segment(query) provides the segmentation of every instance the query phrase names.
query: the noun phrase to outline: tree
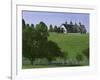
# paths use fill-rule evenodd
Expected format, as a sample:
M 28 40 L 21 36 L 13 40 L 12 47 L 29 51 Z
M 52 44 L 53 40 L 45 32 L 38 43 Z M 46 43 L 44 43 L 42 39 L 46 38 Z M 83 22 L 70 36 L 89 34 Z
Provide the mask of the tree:
M 83 25 L 81 25 L 79 29 L 80 29 L 80 33 L 82 34 L 87 32 L 85 26 Z
M 79 22 L 79 26 L 83 25 L 81 24 L 83 23 Z
M 32 31 L 34 30 L 30 27 L 27 27 L 27 28 L 23 30 L 22 37 L 22 53 L 24 57 L 28 58 L 31 62 L 32 65 L 34 60 L 37 56 L 36 55 L 36 46 L 38 46 L 36 43 L 34 46 L 35 41 L 34 38 L 35 40 L 34 34 L 35 36 L 35 31 Z
M 82 34 L 87 32 L 86 27 L 85 29 L 85 25 L 83 25 L 80 21 L 79 24 L 79 32 Z
M 28 24 L 26 24 L 26 28 L 29 28 L 31 26 Z
M 23 28 L 22 31 L 22 53 L 23 57 L 28 58 L 30 61 L 33 66 L 33 63 L 36 58 L 47 58 L 50 64 L 51 62 L 51 61 L 57 57 L 62 57 L 66 56 L 64 54 L 60 49 L 56 43 L 52 41 L 49 41 L 48 38 L 49 35 L 47 25 L 43 22 L 41 22 L 38 24 L 34 27 L 35 26 L 31 24 L 31 27 L 29 24 L 25 24 L 26 28 Z M 23 22 L 22 20 L 22 24 L 24 24 Z
M 23 51 L 22 49 L 23 56 L 29 59 L 32 65 L 33 65 L 33 61 L 37 58 L 41 58 L 43 55 L 42 56 L 42 51 L 41 51 L 43 43 L 46 41 L 47 41 L 48 32 L 46 24 L 42 22 L 41 22 L 35 26 L 37 27 L 33 29 L 33 25 L 30 26 L 29 24 L 25 24 L 27 28 L 23 29 L 22 38 L 23 38 L 22 41 L 22 47 Z
M 66 20 L 65 24 L 67 25 L 68 24 Z
M 50 27 L 49 31 L 52 32 L 54 31 L 52 24 L 50 24 L 50 25 L 49 29 Z
M 77 54 L 76 58 L 78 62 L 78 65 L 80 65 L 80 61 L 84 60 L 83 59 L 83 56 L 81 54 Z
M 51 61 L 57 57 L 65 57 L 65 55 L 62 51 L 61 53 L 61 50 L 56 43 L 52 41 L 48 41 L 46 44 L 45 49 L 45 56 L 48 60 L 50 65 L 51 63 Z
M 25 29 L 25 21 L 26 20 L 22 19 L 22 28 Z
M 76 22 L 75 25 L 73 27 L 73 31 L 74 33 L 78 33 L 78 26 Z
M 54 32 L 57 32 L 57 26 L 55 24 L 54 28 Z
M 74 26 L 76 27 L 76 30 L 74 30 L 78 33 L 80 33 L 80 27 L 76 22 Z
M 73 25 L 73 23 L 74 22 L 70 21 L 70 25 Z
M 43 22 L 40 22 L 40 23 L 36 25 L 36 29 L 38 36 L 39 41 L 40 40 L 44 40 L 42 41 L 47 40 L 48 35 L 49 37 L 48 29 L 47 25 Z
M 34 30 L 34 24 L 31 24 L 31 26 Z
M 88 60 L 89 58 L 89 48 L 85 49 L 81 52 L 87 57 Z

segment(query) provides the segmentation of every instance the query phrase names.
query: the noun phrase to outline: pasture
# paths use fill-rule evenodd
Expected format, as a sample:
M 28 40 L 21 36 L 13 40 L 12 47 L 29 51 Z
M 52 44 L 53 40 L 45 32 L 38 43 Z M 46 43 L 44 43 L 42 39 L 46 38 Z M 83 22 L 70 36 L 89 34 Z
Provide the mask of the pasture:
M 85 34 L 75 33 L 69 33 L 65 34 L 61 33 L 48 33 L 50 34 L 48 38 L 48 39 L 53 41 L 58 44 L 58 45 L 61 49 L 63 52 L 68 53 L 68 57 L 71 58 L 75 58 L 77 54 L 81 54 L 83 52 L 81 51 L 89 47 L 89 34 Z

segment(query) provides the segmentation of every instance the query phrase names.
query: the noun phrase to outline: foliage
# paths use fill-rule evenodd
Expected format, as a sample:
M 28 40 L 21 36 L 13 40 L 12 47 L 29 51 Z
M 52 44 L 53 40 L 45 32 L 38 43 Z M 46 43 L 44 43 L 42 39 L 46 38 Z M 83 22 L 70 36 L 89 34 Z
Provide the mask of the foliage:
M 54 32 L 57 32 L 57 28 L 58 29 L 56 25 L 54 27 Z
M 22 34 L 23 38 L 22 41 L 23 39 L 22 43 L 23 51 L 22 49 L 23 53 L 23 56 L 27 58 L 31 61 L 31 65 L 33 63 L 34 59 L 39 57 L 39 58 L 43 56 L 41 53 L 41 46 L 47 39 L 48 34 L 47 27 L 43 22 L 40 22 L 40 23 L 36 25 L 36 29 L 35 30 L 34 25 L 32 25 L 30 26 L 29 24 L 23 25 L 27 27 L 23 29 L 23 33 Z
M 49 29 L 50 27 L 49 31 L 52 32 L 54 31 L 52 24 L 50 24 Z
M 48 41 L 45 48 L 46 54 L 46 58 L 47 56 L 48 61 L 50 61 L 56 58 L 57 57 L 64 57 L 64 53 L 62 52 L 61 51 L 57 44 L 56 43 L 52 41 Z
M 26 28 L 25 27 L 25 21 L 26 20 L 22 19 L 22 29 Z
M 82 25 L 80 21 L 79 24 L 79 26 L 76 22 L 74 25 L 72 21 L 71 20 L 69 24 L 66 22 L 62 24 L 60 25 L 62 26 L 56 27 L 58 26 L 54 26 L 54 31 L 51 25 L 50 28 L 50 32 L 64 33 L 64 28 L 62 28 L 63 25 L 66 29 L 67 33 L 79 33 L 83 34 L 87 32 L 86 27 L 85 29 L 85 25 Z M 52 31 L 51 32 L 51 30 L 52 30 Z
M 51 41 L 48 41 L 48 37 L 49 35 L 47 25 L 43 22 L 41 22 L 34 27 L 34 26 L 32 23 L 31 26 L 29 24 L 25 24 L 25 22 L 26 21 L 22 20 L 23 27 L 25 26 L 25 28 L 23 28 L 22 38 L 23 38 L 22 41 L 23 57 L 24 57 L 28 58 L 31 62 L 32 66 L 33 65 L 33 61 L 37 58 L 47 58 L 50 63 L 54 58 L 59 57 L 63 57 L 64 55 L 60 50 L 60 49 L 57 44 Z
M 76 58 L 79 62 L 83 60 L 83 55 L 82 54 L 78 54 L 77 53 Z
M 83 54 L 89 59 L 89 48 L 83 50 Z
M 37 47 L 35 46 L 39 46 L 38 45 L 37 41 L 33 40 L 36 38 L 35 34 L 35 30 L 32 29 L 32 27 L 28 27 L 24 29 L 22 35 L 23 33 L 22 38 L 23 38 L 22 41 L 22 46 L 23 56 L 29 59 L 30 59 L 32 65 L 32 62 L 37 55 L 36 52 Z

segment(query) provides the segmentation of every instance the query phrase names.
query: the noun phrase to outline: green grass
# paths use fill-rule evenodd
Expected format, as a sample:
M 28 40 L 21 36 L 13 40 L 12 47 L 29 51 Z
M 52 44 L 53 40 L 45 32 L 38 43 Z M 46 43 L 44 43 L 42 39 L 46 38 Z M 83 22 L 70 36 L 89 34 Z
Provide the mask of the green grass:
M 35 65 L 27 64 L 29 65 L 26 64 L 21 67 L 24 69 L 30 68 L 28 69 L 33 68 L 45 68 L 52 67 L 56 67 L 56 65 Z
M 81 51 L 89 47 L 89 34 L 85 34 L 75 33 L 70 33 L 66 34 L 58 33 L 48 33 L 50 34 L 48 38 L 50 40 L 54 41 L 56 44 L 57 42 L 57 44 L 61 49 L 63 52 L 67 53 L 68 52 L 69 59 L 70 58 L 75 58 L 77 54 L 81 53 L 80 54 L 83 52 Z
M 61 67 L 71 67 L 75 66 L 73 67 L 82 66 L 80 65 L 69 65 L 71 66 L 67 65 L 58 65 L 54 64 L 53 66 L 53 64 L 49 65 L 36 65 L 26 64 L 22 66 L 22 69 L 26 69 L 37 68 L 48 68 Z

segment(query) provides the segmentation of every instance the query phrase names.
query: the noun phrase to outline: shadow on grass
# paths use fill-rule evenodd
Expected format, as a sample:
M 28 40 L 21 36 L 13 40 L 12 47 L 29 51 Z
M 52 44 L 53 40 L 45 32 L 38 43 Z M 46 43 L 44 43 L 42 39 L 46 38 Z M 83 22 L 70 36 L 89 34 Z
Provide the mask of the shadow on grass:
M 26 69 L 37 68 L 53 68 L 66 67 L 76 67 L 83 66 L 87 66 L 85 65 L 73 64 L 72 65 L 64 64 L 54 64 L 50 65 L 23 65 L 22 69 Z

